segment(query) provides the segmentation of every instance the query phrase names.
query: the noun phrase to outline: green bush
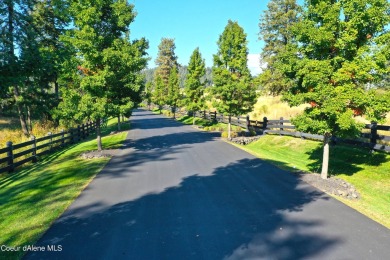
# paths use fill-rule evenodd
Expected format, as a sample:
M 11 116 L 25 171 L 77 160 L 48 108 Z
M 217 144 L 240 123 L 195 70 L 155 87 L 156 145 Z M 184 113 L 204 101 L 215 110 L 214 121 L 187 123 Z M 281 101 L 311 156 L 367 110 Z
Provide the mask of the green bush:
M 256 136 L 256 134 L 257 134 L 255 130 L 251 129 L 250 130 L 250 136 Z

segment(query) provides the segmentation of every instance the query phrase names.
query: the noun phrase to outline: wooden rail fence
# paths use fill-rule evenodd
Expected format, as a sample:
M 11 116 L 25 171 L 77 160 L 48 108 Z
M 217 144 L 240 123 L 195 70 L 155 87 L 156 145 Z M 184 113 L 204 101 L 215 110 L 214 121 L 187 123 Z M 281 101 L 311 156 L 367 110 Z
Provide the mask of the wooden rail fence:
M 45 137 L 36 138 L 32 135 L 30 141 L 17 144 L 13 144 L 12 142 L 7 142 L 6 147 L 0 149 L 0 173 L 7 172 L 11 173 L 16 168 L 30 161 L 34 163 L 38 161 L 38 157 L 49 153 L 58 148 L 62 148 L 69 144 L 74 144 L 87 137 L 96 129 L 96 122 L 90 122 L 86 124 L 79 125 L 75 128 L 72 128 L 66 131 L 62 130 L 62 131 L 53 135 L 50 131 Z
M 251 120 L 249 116 L 230 117 L 232 125 L 240 126 L 248 131 L 252 130 L 259 134 L 273 134 L 290 136 L 323 141 L 324 137 L 323 135 L 312 134 L 295 131 L 296 127 L 292 124 L 290 120 L 286 120 L 282 118 L 274 120 L 270 120 L 265 116 L 262 121 L 255 120 Z M 348 139 L 335 137 L 331 138 L 333 143 L 343 143 L 353 145 L 357 145 L 369 148 L 372 150 L 377 150 L 390 152 L 390 126 L 384 125 L 379 125 L 373 121 L 371 124 L 366 124 L 364 129 L 367 130 L 360 134 L 360 137 L 355 139 Z M 228 117 L 215 111 L 213 112 L 204 110 L 195 112 L 195 116 L 207 120 L 228 123 Z M 182 115 L 192 114 L 184 110 L 179 110 L 175 113 Z M 378 134 L 378 131 L 381 131 L 387 134 Z

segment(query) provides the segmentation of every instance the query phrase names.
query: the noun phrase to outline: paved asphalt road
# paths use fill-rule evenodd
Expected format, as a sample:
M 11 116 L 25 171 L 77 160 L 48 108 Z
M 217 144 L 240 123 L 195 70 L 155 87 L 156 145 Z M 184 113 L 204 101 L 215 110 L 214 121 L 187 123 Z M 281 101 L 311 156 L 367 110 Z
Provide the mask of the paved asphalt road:
M 215 134 L 203 132 L 150 112 L 137 110 L 132 117 L 132 127 L 125 146 L 117 156 L 113 157 L 101 173 L 95 178 L 81 195 L 53 225 L 39 242 L 39 246 L 56 245 L 62 246 L 62 251 L 30 254 L 27 259 L 218 259 L 390 259 L 390 230 L 380 225 L 305 183 L 298 180 L 292 175 L 218 139 Z

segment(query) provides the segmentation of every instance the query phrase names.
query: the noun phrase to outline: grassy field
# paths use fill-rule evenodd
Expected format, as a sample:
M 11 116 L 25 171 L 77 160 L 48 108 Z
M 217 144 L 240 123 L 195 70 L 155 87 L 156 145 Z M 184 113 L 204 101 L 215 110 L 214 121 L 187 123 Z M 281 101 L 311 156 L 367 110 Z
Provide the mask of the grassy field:
M 337 198 L 346 204 L 387 227 L 390 228 L 390 155 L 385 153 L 380 152 L 370 153 L 369 150 L 351 146 L 339 145 L 330 147 L 330 161 L 329 170 L 330 174 L 353 184 L 361 195 L 361 199 L 356 201 L 349 200 L 338 197 Z M 266 135 L 257 141 L 246 146 L 239 146 L 243 149 L 282 168 L 294 171 L 299 170 L 307 172 L 321 172 L 322 150 L 322 143 L 313 141 L 296 138 L 270 135 Z
M 70 146 L 46 157 L 37 164 L 27 166 L 12 174 L 6 174 L 0 175 L 0 227 L 0 245 L 15 246 L 33 245 L 39 238 L 50 226 L 54 220 L 58 218 L 103 167 L 108 162 L 108 158 L 88 160 L 82 159 L 78 156 L 83 152 L 97 149 L 96 140 L 92 139 L 81 143 Z M 105 149 L 119 148 L 126 136 L 127 132 L 121 132 L 114 135 L 109 135 L 110 132 L 116 130 L 116 119 L 109 120 L 109 126 L 103 130 L 103 145 Z M 24 252 L 16 252 L 10 253 L 0 252 L 0 259 L 20 259 Z M 122 129 L 128 129 L 130 124 L 122 125 Z
M 5 147 L 7 141 L 12 141 L 15 145 L 15 143 L 19 143 L 31 140 L 24 135 L 20 128 L 20 122 L 17 118 L 11 117 L 0 117 L 0 148 Z M 48 121 L 44 123 L 38 121 L 34 121 L 32 135 L 38 138 L 44 136 L 49 132 L 56 133 L 58 132 L 63 128 L 59 127 L 55 127 L 53 123 Z

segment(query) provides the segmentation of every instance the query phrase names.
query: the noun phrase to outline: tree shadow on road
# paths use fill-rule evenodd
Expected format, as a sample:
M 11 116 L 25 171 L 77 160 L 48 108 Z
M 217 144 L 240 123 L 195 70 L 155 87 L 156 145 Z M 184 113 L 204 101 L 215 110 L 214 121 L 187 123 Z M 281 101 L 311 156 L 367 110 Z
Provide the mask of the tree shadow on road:
M 175 159 L 175 155 L 191 148 L 191 145 L 202 143 L 203 144 L 220 139 L 218 133 L 201 132 L 201 131 L 194 130 L 189 132 L 177 132 L 169 134 L 152 136 L 151 137 L 139 138 L 134 140 L 130 139 L 125 140 L 122 146 L 122 153 L 112 158 L 101 173 L 95 178 L 117 178 L 124 177 L 129 173 L 136 170 L 135 167 L 142 167 L 142 164 L 152 161 L 159 162 L 167 161 Z
M 66 215 L 59 219 L 40 241 L 37 245 L 61 245 L 64 251 L 56 253 L 52 252 L 34 253 L 28 257 L 47 259 L 57 257 L 79 259 L 119 258 L 140 259 L 255 259 L 263 258 L 272 259 L 288 259 L 315 258 L 334 247 L 342 241 L 337 235 L 321 234 L 314 231 L 324 225 L 320 220 L 306 217 L 302 212 L 304 206 L 318 200 L 328 200 L 327 196 L 299 180 L 295 177 L 259 159 L 242 159 L 224 166 L 216 168 L 210 173 L 194 172 L 183 178 L 179 184 L 157 193 L 148 193 L 133 200 L 125 201 L 112 206 L 94 205 L 71 209 Z M 292 217 L 291 213 L 302 214 L 300 218 Z
M 330 148 L 329 174 L 335 176 L 341 174 L 345 174 L 351 176 L 368 166 L 379 166 L 389 160 L 385 152 L 374 152 L 372 153 L 369 149 L 355 146 L 342 145 L 338 144 L 336 145 L 331 145 Z M 321 171 L 323 155 L 323 146 L 319 146 L 315 149 L 309 152 L 309 156 L 310 155 L 309 159 L 315 161 L 308 165 L 308 167 L 311 172 L 317 172 L 317 173 Z

